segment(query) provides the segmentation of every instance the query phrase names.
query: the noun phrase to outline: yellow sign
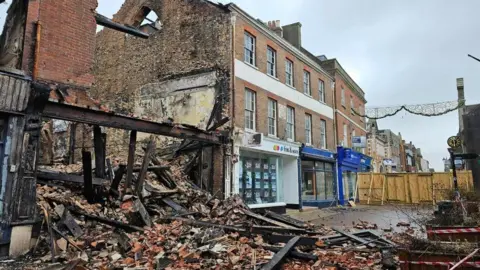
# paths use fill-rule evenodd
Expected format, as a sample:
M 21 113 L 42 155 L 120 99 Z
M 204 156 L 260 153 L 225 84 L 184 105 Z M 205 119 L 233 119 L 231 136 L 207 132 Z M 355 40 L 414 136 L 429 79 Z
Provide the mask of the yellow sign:
M 461 145 L 461 139 L 457 136 L 452 136 L 448 138 L 447 143 L 449 147 L 454 148 L 459 148 Z

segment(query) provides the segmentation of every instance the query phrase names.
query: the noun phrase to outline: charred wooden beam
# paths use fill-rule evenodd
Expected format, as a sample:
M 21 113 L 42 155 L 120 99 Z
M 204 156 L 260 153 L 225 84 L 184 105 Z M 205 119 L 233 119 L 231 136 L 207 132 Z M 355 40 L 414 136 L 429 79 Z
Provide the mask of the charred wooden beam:
M 281 222 L 298 228 L 306 228 L 307 226 L 308 225 L 304 222 L 290 217 L 285 215 L 281 215 L 268 210 L 265 210 L 265 215 L 270 218 Z
M 151 137 L 147 147 L 141 169 L 139 173 L 139 176 L 136 183 L 136 192 L 138 197 L 142 198 L 142 194 L 144 181 L 147 173 L 148 166 L 150 162 L 151 156 L 155 149 L 155 142 L 153 137 Z
M 182 221 L 183 223 L 195 226 L 209 228 L 217 228 L 224 229 L 225 231 L 246 233 L 244 232 L 246 232 L 245 228 L 226 225 L 217 224 L 213 223 L 195 220 L 179 217 L 165 217 L 160 219 L 164 220 L 169 221 L 173 220 Z
M 110 189 L 110 192 L 112 192 L 116 195 L 118 195 L 118 188 L 121 181 L 126 170 L 126 166 L 124 165 L 119 165 L 119 167 L 112 182 Z
M 271 224 L 277 226 L 284 228 L 293 229 L 295 229 L 295 227 L 291 226 L 275 220 L 265 217 L 259 214 L 257 214 L 247 210 L 243 210 L 246 215 Z
M 300 252 L 293 250 L 289 253 L 292 258 L 309 261 L 317 261 L 319 257 L 313 254 L 312 254 Z M 248 244 L 254 248 L 256 248 L 260 247 L 266 250 L 268 250 L 274 252 L 279 252 L 281 249 L 281 247 L 272 246 L 264 245 L 258 245 L 254 243 L 250 243 Z
M 148 168 L 147 166 L 147 171 L 166 170 L 170 169 L 170 166 L 149 166 Z M 133 170 L 133 172 L 140 172 L 142 168 L 143 167 L 134 167 Z
M 137 131 L 133 129 L 130 133 L 129 150 L 128 155 L 127 166 L 127 170 L 126 181 L 125 186 L 126 190 L 129 190 L 131 186 L 133 177 L 133 168 L 135 157 L 136 144 L 137 136 Z
M 300 238 L 301 237 L 297 236 L 288 241 L 288 242 L 281 250 L 277 252 L 269 262 L 260 269 L 265 270 L 270 270 L 277 269 L 281 265 L 285 258 L 292 250 L 297 244 L 299 242 Z
M 332 229 L 341 234 L 361 244 L 363 244 L 367 246 L 372 248 L 376 247 L 376 245 L 360 237 L 346 232 L 338 228 L 334 227 Z
M 162 201 L 167 205 L 174 209 L 174 210 L 180 214 L 184 214 L 189 212 L 183 207 L 174 202 L 172 199 L 168 198 L 163 198 Z
M 83 184 L 84 180 L 83 176 L 79 175 L 61 173 L 39 169 L 37 172 L 37 178 L 46 181 L 57 181 L 70 182 L 74 183 Z M 99 178 L 93 178 L 92 181 L 93 185 L 103 185 L 103 183 L 107 181 L 106 180 Z
M 108 157 L 106 160 L 106 162 L 108 175 L 108 179 L 111 181 L 113 181 L 115 175 L 112 167 L 111 161 Z
M 111 226 L 115 228 L 119 228 L 130 232 L 138 231 L 139 232 L 144 232 L 144 229 L 136 226 L 131 225 L 117 221 L 93 215 L 88 214 L 77 210 L 73 208 L 69 208 L 70 211 L 75 214 L 84 216 L 87 219 L 93 220 Z
M 147 39 L 149 38 L 149 34 L 145 33 L 140 30 L 136 28 L 118 23 L 117 23 L 106 17 L 100 14 L 96 13 L 95 17 L 97 24 L 105 27 L 125 33 L 138 37 L 142 38 Z
M 95 176 L 101 178 L 105 178 L 105 151 L 104 153 L 105 148 L 104 143 L 105 145 L 104 139 L 103 141 L 101 129 L 99 126 L 94 126 L 93 130 L 94 136 L 94 140 L 95 162 Z
M 88 203 L 94 203 L 94 190 L 93 185 L 92 168 L 91 157 L 91 153 L 83 150 L 82 155 L 83 166 L 84 188 L 84 194 L 87 199 Z
M 77 123 L 72 123 L 70 126 L 70 131 L 69 150 L 69 164 L 74 164 L 75 162 L 75 151 L 76 139 L 76 135 Z
M 107 127 L 128 130 L 135 130 L 147 133 L 172 137 L 184 139 L 188 139 L 216 144 L 220 144 L 224 143 L 223 136 L 217 134 L 196 129 L 179 126 L 167 123 L 161 123 L 119 115 L 114 113 L 101 111 L 97 110 L 53 102 L 48 102 L 42 112 L 42 116 L 63 120 L 76 122 Z

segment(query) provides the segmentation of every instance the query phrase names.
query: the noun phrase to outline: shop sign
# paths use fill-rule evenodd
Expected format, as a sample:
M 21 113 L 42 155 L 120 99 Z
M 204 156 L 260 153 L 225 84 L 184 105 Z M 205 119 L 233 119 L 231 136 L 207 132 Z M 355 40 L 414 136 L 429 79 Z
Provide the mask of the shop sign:
M 367 141 L 365 136 L 353 136 L 352 139 L 352 146 L 356 148 L 366 148 Z
M 395 162 L 391 159 L 384 159 L 383 162 L 384 165 L 389 166 L 396 166 Z
M 280 152 L 295 154 L 299 155 L 299 149 L 294 147 L 289 146 L 277 145 L 273 145 L 273 151 Z

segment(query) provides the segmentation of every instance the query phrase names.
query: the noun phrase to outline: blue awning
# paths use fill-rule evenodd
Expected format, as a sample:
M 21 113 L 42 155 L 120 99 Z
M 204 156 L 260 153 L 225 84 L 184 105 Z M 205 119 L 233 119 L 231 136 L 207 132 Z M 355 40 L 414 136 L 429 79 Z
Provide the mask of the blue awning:
M 335 153 L 325 150 L 314 148 L 312 147 L 302 146 L 301 150 L 300 155 L 302 159 L 309 159 L 325 161 L 331 162 L 335 162 Z

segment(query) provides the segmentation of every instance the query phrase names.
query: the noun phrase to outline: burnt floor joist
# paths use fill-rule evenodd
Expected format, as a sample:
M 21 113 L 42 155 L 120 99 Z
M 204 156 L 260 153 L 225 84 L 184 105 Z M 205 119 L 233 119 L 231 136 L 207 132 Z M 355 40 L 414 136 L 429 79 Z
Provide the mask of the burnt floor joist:
M 188 139 L 215 144 L 222 144 L 221 136 L 200 130 L 176 126 L 171 124 L 161 123 L 120 115 L 110 112 L 99 111 L 55 102 L 48 102 L 43 109 L 42 116 L 51 118 L 87 124 L 126 130 L 134 130 L 141 132 L 184 139 Z

